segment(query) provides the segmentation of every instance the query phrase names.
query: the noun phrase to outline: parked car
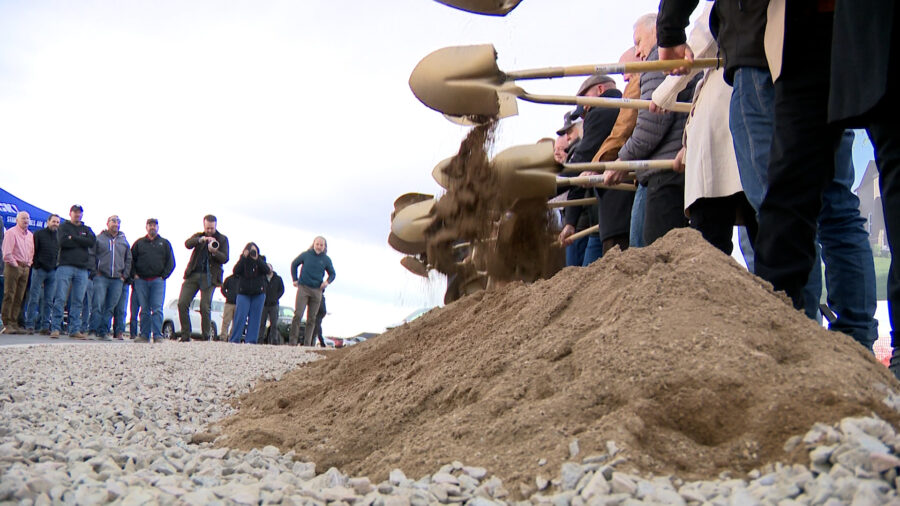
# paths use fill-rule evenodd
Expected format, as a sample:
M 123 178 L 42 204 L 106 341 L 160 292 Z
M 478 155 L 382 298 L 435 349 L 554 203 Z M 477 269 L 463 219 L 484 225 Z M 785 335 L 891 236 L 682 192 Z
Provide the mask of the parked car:
M 418 309 L 407 316 L 401 321 L 397 323 L 385 327 L 389 330 L 403 325 L 409 323 L 422 316 L 436 307 L 424 307 L 419 309 Z
M 173 299 L 163 308 L 163 321 L 162 330 L 163 336 L 170 339 L 178 337 L 181 330 L 180 320 L 178 314 L 178 299 Z M 218 340 L 218 325 L 222 322 L 224 307 L 224 301 L 212 300 L 211 305 L 210 320 L 211 318 L 210 335 L 204 338 L 208 340 Z M 201 334 L 202 330 L 200 312 L 200 300 L 195 298 L 192 302 L 189 309 L 189 316 L 191 324 L 192 333 L 192 337 L 203 338 Z
M 285 343 L 289 342 L 290 331 L 293 324 L 294 314 L 294 309 L 287 306 L 279 306 L 277 329 Z M 306 325 L 306 320 L 301 319 L 299 323 L 300 327 L 298 335 L 302 336 L 305 331 Z

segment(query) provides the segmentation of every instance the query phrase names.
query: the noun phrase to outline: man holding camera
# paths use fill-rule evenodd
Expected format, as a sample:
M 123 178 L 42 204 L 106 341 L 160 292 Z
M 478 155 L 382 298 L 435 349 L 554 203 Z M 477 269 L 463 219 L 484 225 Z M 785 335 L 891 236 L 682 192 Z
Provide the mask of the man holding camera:
M 189 314 L 190 305 L 199 290 L 201 294 L 200 302 L 201 330 L 205 338 L 210 336 L 210 306 L 213 293 L 217 286 L 221 286 L 223 278 L 223 265 L 229 261 L 229 249 L 227 237 L 217 231 L 217 218 L 212 215 L 206 215 L 203 220 L 203 231 L 194 234 L 185 241 L 186 248 L 193 250 L 185 272 L 184 279 L 178 302 L 179 319 L 181 326 L 181 341 L 185 342 L 190 340 L 192 330 Z

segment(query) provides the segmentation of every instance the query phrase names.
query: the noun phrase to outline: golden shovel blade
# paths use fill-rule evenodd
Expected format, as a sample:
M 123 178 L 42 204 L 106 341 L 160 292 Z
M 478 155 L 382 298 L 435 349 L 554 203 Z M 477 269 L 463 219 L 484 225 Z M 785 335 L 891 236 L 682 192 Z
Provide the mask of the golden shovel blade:
M 394 210 L 391 216 L 392 221 L 397 212 L 410 205 L 427 200 L 434 199 L 433 195 L 412 192 L 401 195 L 394 202 Z
M 504 16 L 516 7 L 522 0 L 435 0 L 440 3 L 452 7 L 469 12 L 487 15 Z
M 428 278 L 428 271 L 427 266 L 423 263 L 417 258 L 413 256 L 406 256 L 400 260 L 401 265 L 409 271 L 414 274 L 418 276 L 424 277 Z
M 560 170 L 560 166 L 553 157 L 553 145 L 545 141 L 534 144 L 528 145 L 514 146 L 498 153 L 492 160 L 492 168 L 497 173 L 502 195 L 508 199 L 551 198 L 557 193 L 556 173 Z
M 433 219 L 431 215 L 432 209 L 436 201 L 432 199 L 412 204 L 397 212 L 391 224 L 391 232 L 404 241 L 412 243 L 425 242 L 424 231 L 430 225 Z
M 499 92 L 502 86 L 507 80 L 496 64 L 496 52 L 492 44 L 457 46 L 439 49 L 429 54 L 419 62 L 410 75 L 409 84 L 415 96 L 428 107 L 453 117 L 495 117 L 502 118 L 517 114 L 517 105 L 515 97 Z
M 424 242 L 410 242 L 404 241 L 391 232 L 388 237 L 388 243 L 392 248 L 401 253 L 408 255 L 417 255 L 426 251 L 426 246 Z
M 437 164 L 434 168 L 432 172 L 433 179 L 438 183 L 438 185 L 445 189 L 449 189 L 449 179 L 446 173 L 446 169 L 448 168 L 452 161 L 454 157 L 448 157 Z

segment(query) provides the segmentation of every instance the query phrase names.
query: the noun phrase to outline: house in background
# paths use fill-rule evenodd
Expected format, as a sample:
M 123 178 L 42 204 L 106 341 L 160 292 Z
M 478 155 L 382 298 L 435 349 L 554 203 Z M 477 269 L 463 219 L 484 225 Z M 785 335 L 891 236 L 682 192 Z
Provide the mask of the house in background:
M 886 234 L 882 203 L 879 184 L 879 173 L 873 159 L 868 164 L 861 180 L 855 191 L 860 201 L 859 209 L 861 216 L 867 220 L 866 226 L 869 236 L 869 241 L 875 254 L 889 251 Z

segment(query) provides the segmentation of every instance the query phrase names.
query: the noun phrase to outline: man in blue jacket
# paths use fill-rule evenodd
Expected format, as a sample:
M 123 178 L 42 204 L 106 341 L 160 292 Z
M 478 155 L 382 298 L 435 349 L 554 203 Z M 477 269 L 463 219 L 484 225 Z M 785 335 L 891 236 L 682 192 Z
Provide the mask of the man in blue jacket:
M 291 264 L 291 273 L 293 284 L 297 289 L 295 308 L 295 313 L 298 318 L 302 318 L 303 312 L 308 309 L 303 345 L 312 347 L 313 339 L 314 324 L 322 297 L 322 291 L 335 280 L 335 272 L 331 260 L 327 255 L 327 244 L 324 237 L 319 236 L 314 239 L 312 246 L 297 257 Z M 299 331 L 290 335 L 290 344 L 297 345 Z M 302 268 L 298 277 L 297 268 L 302 265 Z M 323 279 L 326 272 L 328 276 L 328 280 Z

